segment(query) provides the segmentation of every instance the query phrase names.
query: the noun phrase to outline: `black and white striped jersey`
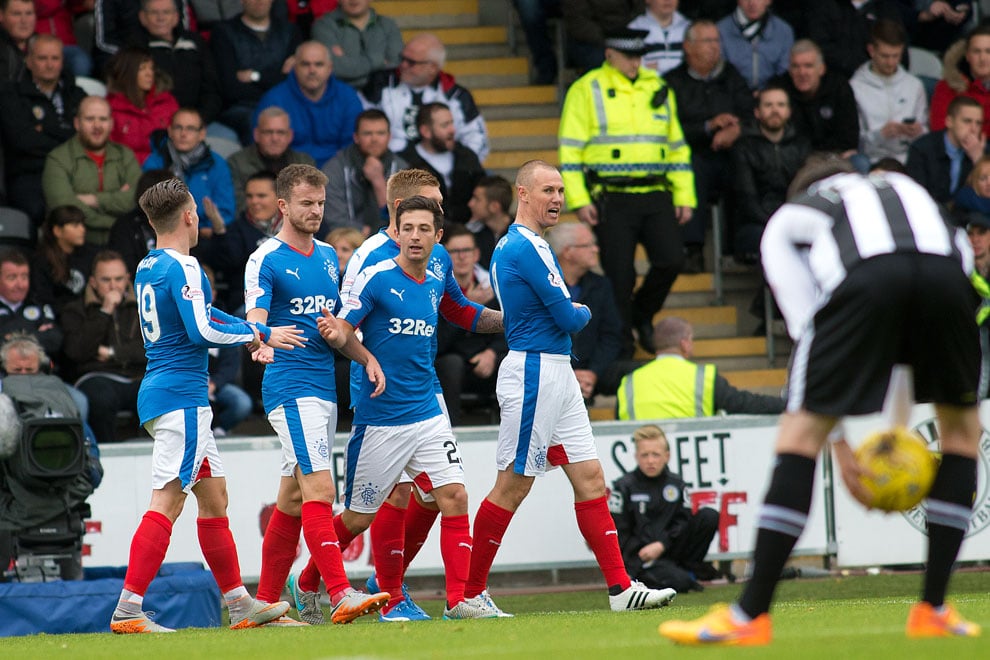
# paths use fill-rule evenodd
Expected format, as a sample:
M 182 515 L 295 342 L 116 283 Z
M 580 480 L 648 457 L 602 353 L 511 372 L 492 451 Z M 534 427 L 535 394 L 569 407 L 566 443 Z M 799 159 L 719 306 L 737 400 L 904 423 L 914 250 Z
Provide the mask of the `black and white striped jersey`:
M 872 175 L 839 174 L 813 184 L 805 194 L 783 205 L 768 221 L 761 243 L 762 260 L 767 279 L 786 321 L 789 334 L 796 339 L 815 313 L 860 262 L 881 255 L 908 252 L 942 255 L 955 259 L 967 274 L 973 270 L 973 254 L 965 232 L 954 225 L 924 188 L 905 175 L 894 173 Z

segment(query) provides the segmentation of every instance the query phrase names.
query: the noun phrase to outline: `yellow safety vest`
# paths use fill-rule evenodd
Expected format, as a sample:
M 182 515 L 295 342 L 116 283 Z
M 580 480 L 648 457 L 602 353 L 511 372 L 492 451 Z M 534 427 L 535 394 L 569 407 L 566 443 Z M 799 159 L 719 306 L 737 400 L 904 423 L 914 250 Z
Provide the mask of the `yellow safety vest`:
M 981 303 L 976 312 L 976 320 L 978 325 L 983 325 L 984 321 L 990 316 L 990 284 L 975 270 L 971 273 L 970 280 L 976 291 L 981 298 Z
M 638 187 L 623 186 L 624 192 L 647 192 L 667 189 L 672 193 L 674 206 L 696 207 L 696 200 L 690 148 L 685 141 L 678 118 L 674 93 L 653 70 L 641 67 L 635 83 L 606 62 L 577 80 L 567 92 L 559 126 L 559 155 L 568 209 L 576 209 L 591 203 L 591 197 L 583 175 L 586 168 L 604 178 L 612 176 L 627 178 L 666 175 L 669 186 L 651 184 Z M 667 91 L 663 102 L 655 109 L 652 104 L 665 86 Z
M 702 417 L 714 415 L 714 389 L 716 370 L 714 365 L 698 365 L 675 355 L 662 356 L 626 375 L 621 381 L 618 392 L 618 419 L 623 420 L 639 420 Z

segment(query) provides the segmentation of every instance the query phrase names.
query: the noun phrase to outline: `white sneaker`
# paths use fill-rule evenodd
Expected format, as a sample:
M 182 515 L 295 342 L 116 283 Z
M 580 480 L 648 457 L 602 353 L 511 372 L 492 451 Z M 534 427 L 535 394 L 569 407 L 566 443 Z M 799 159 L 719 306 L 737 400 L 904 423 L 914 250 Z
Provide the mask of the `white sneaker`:
M 486 608 L 482 602 L 480 602 L 480 596 L 477 596 L 473 598 L 464 600 L 458 603 L 452 608 L 444 608 L 443 620 L 472 619 L 496 618 L 498 616 Z
M 176 630 L 160 625 L 152 620 L 153 612 L 142 612 L 136 616 L 118 616 L 115 612 L 112 616 L 110 628 L 113 633 L 120 634 L 163 633 L 172 633 Z
M 494 603 L 489 593 L 486 589 L 477 596 L 468 600 L 473 601 L 477 600 L 484 609 L 492 613 L 494 617 L 501 618 L 513 618 L 514 615 L 503 611 Z
M 630 587 L 615 596 L 609 596 L 609 602 L 611 610 L 616 612 L 659 608 L 669 605 L 677 595 L 676 591 L 670 588 L 660 589 L 650 589 L 640 582 L 632 581 Z
M 259 627 L 271 621 L 278 619 L 286 614 L 290 606 L 288 602 L 280 601 L 273 603 L 267 603 L 252 598 L 252 607 L 244 616 L 236 621 L 231 621 L 230 628 L 235 630 Z

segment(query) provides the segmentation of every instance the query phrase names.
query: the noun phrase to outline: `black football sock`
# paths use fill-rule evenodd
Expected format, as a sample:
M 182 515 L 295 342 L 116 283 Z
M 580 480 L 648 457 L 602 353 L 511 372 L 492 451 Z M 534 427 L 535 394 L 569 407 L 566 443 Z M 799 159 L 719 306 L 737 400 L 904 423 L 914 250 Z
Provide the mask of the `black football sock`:
M 769 488 L 759 515 L 753 574 L 737 604 L 749 616 L 754 618 L 768 611 L 779 576 L 793 548 L 804 529 L 810 507 L 814 485 L 815 459 L 792 454 L 782 454 L 777 457 Z
M 937 608 L 943 604 L 951 572 L 969 523 L 976 487 L 977 475 L 975 459 L 953 454 L 944 454 L 928 499 L 927 514 L 929 544 L 927 569 L 925 575 L 922 599 Z

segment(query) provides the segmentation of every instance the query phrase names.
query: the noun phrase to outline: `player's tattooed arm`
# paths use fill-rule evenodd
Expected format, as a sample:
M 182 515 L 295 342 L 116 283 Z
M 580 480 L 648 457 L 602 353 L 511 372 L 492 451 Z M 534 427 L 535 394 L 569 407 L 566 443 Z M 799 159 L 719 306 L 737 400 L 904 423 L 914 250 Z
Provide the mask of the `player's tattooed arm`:
M 483 308 L 480 314 L 474 332 L 483 334 L 492 333 L 504 332 L 503 312 L 487 308 Z

